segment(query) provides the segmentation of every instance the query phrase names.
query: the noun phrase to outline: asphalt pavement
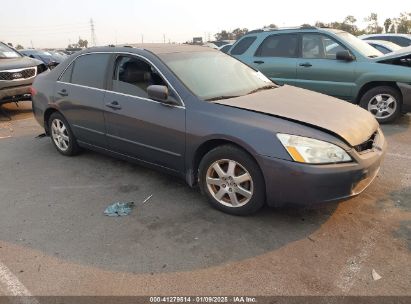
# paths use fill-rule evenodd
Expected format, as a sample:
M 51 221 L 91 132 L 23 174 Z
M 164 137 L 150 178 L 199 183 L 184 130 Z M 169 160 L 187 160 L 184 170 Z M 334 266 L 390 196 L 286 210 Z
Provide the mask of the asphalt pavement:
M 373 184 L 359 196 L 338 204 L 329 204 L 313 209 L 264 209 L 252 217 L 237 217 L 224 214 L 211 208 L 197 189 L 191 189 L 182 181 L 146 168 L 87 151 L 75 157 L 64 157 L 55 150 L 48 137 L 35 138 L 43 132 L 32 116 L 29 102 L 25 102 L 16 107 L 13 103 L 4 107 L 12 120 L 0 114 L 0 295 L 203 295 L 411 295 L 411 115 L 404 116 L 395 124 L 382 126 L 389 144 L 389 150 L 379 174 Z M 118 218 L 104 216 L 103 211 L 110 204 L 117 201 L 134 201 L 136 206 L 131 215 Z M 372 270 L 382 277 L 378 280 L 373 280 Z M 141 203 L 152 194 L 146 203 Z

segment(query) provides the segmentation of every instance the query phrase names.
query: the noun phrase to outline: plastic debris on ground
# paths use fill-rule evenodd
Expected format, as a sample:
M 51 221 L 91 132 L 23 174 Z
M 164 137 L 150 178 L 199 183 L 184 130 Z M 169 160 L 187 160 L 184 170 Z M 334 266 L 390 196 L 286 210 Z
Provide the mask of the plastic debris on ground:
M 115 217 L 122 216 L 126 216 L 130 214 L 135 205 L 134 202 L 115 202 L 107 207 L 104 213 L 106 216 Z
M 151 199 L 153 195 L 151 195 L 147 197 L 143 202 L 143 204 L 147 202 Z
M 374 281 L 380 280 L 382 278 L 373 268 L 372 270 L 372 276 Z

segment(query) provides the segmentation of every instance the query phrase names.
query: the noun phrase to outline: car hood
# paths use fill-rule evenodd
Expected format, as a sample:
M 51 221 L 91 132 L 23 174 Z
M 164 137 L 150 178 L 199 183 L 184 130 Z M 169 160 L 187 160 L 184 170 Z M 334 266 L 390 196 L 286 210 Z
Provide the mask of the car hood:
M 401 49 L 375 58 L 371 58 L 376 62 L 385 62 L 394 59 L 398 59 L 406 57 L 411 55 L 411 46 L 406 47 L 402 48 Z
M 18 57 L 20 58 L 4 59 L 0 59 L 0 70 L 6 70 L 33 67 L 43 63 L 38 60 L 26 57 Z
M 295 121 L 318 128 L 338 136 L 343 139 L 352 146 L 356 146 L 368 140 L 371 136 L 379 127 L 378 123 L 372 114 L 361 108 L 348 102 L 322 94 L 291 86 L 285 85 L 275 89 L 267 90 L 252 94 L 234 98 L 212 101 L 218 104 L 239 108 L 270 115 Z

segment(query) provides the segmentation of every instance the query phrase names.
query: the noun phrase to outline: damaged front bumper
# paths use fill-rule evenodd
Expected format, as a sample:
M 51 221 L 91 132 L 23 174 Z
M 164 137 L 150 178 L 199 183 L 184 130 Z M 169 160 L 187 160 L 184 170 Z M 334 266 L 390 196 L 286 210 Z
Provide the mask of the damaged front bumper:
M 266 184 L 266 197 L 268 205 L 277 207 L 287 205 L 293 205 L 308 206 L 322 203 L 340 201 L 358 195 L 368 187 L 376 177 L 378 173 L 387 148 L 387 144 L 383 134 L 379 131 L 378 141 L 374 147 L 370 150 L 359 153 L 352 148 L 349 153 L 355 161 L 348 163 L 317 165 L 305 164 L 263 156 L 259 159 L 265 180 Z

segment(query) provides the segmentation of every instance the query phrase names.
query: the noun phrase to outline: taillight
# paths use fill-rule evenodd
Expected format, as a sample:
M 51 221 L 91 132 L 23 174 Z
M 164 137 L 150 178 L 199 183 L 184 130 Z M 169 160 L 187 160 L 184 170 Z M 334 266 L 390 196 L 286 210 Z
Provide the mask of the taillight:
M 30 88 L 30 92 L 31 96 L 33 96 L 37 94 L 37 90 L 32 86 Z

